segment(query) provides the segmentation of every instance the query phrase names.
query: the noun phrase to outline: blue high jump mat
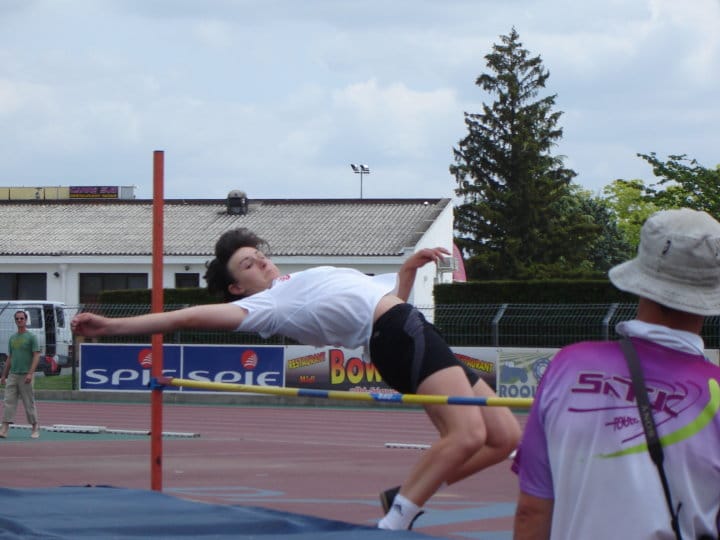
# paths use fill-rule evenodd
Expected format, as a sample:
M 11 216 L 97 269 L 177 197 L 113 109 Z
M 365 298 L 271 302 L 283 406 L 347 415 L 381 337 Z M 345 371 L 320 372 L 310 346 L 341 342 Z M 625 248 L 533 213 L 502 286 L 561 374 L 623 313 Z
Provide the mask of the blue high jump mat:
M 0 488 L 0 540 L 70 540 L 181 539 L 185 538 L 206 539 L 267 540 L 271 539 L 300 540 L 320 540 L 341 538 L 345 540 L 416 540 L 436 538 L 410 531 L 384 531 L 376 528 L 256 507 L 234 506 L 188 501 L 154 491 L 108 487 L 70 487 L 15 489 Z

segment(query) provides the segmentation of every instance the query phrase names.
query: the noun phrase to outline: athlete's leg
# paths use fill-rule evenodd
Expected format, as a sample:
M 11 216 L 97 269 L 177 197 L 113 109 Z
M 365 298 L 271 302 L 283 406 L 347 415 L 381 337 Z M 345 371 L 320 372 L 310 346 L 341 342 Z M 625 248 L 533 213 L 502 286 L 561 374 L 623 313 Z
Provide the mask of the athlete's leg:
M 426 405 L 425 409 L 429 417 L 439 432 L 440 438 L 425 451 L 420 459 L 412 468 L 408 477 L 403 483 L 388 512 L 379 523 L 379 527 L 390 529 L 405 529 L 409 528 L 425 503 L 453 473 L 482 448 L 486 439 L 486 430 L 482 415 L 478 407 L 459 405 Z M 452 366 L 435 372 L 424 379 L 418 388 L 418 393 L 471 397 L 475 395 L 464 371 L 460 366 Z
M 426 405 L 425 410 L 438 431 L 440 438 L 425 451 L 402 486 L 400 493 L 419 506 L 423 505 L 437 490 L 443 483 L 455 478 L 458 470 L 484 447 L 488 433 L 484 418 L 479 407 L 460 405 Z M 471 397 L 475 395 L 462 368 L 457 365 L 437 371 L 425 379 L 419 386 L 418 393 Z
M 461 466 L 454 471 L 447 479 L 447 484 L 452 484 L 488 467 L 504 460 L 517 448 L 522 434 L 520 425 L 510 409 L 506 407 L 485 406 L 480 408 L 485 424 L 487 433 L 485 445 Z M 473 387 L 474 394 L 479 397 L 496 397 L 495 393 L 484 380 L 480 379 Z

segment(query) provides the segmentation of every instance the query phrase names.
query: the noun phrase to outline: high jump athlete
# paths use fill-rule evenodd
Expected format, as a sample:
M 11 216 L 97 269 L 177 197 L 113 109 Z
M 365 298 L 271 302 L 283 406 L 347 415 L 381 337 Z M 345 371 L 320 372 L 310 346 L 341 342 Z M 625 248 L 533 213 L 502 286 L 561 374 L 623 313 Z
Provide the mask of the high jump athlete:
M 407 303 L 418 268 L 449 254 L 444 248 L 426 248 L 413 253 L 402 265 L 395 281 L 395 290 L 385 276 L 372 277 L 353 269 L 323 266 L 283 275 L 266 254 L 267 243 L 251 231 L 242 228 L 226 231 L 215 244 L 215 257 L 208 265 L 206 279 L 209 290 L 223 295 L 227 303 L 195 306 L 174 311 L 123 318 L 108 318 L 86 312 L 78 314 L 71 322 L 74 333 L 89 337 L 167 333 L 179 329 L 211 329 L 259 333 L 263 338 L 281 334 L 307 345 L 323 346 L 364 347 L 385 382 L 398 392 L 473 397 L 491 397 L 496 395 L 485 382 L 459 362 L 439 333 L 416 308 Z M 377 526 L 386 529 L 408 529 L 422 512 L 422 506 L 443 485 L 454 483 L 503 460 L 515 449 L 521 434 L 520 426 L 508 408 L 453 405 L 424 405 L 425 410 L 439 434 L 439 439 L 423 454 L 401 486 L 384 491 L 380 496 L 385 514 Z

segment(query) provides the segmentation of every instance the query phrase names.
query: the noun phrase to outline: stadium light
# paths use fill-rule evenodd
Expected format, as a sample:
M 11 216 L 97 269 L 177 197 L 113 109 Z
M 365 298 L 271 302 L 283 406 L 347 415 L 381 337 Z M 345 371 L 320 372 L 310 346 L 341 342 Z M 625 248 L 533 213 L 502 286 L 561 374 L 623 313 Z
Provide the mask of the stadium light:
M 351 168 L 352 168 L 353 172 L 360 175 L 360 199 L 364 198 L 363 197 L 363 175 L 370 174 L 370 170 L 368 166 L 363 164 L 350 164 Z

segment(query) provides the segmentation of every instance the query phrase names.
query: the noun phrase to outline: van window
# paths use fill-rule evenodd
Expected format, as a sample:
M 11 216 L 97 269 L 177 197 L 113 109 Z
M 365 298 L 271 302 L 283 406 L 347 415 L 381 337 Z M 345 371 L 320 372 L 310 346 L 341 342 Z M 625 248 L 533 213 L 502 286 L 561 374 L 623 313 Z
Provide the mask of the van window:
M 44 328 L 42 314 L 42 309 L 38 307 L 28 307 L 23 309 L 28 316 L 27 321 L 27 328 Z
M 55 316 L 57 325 L 60 329 L 65 327 L 65 316 L 64 309 L 60 307 L 56 306 L 55 309 Z

